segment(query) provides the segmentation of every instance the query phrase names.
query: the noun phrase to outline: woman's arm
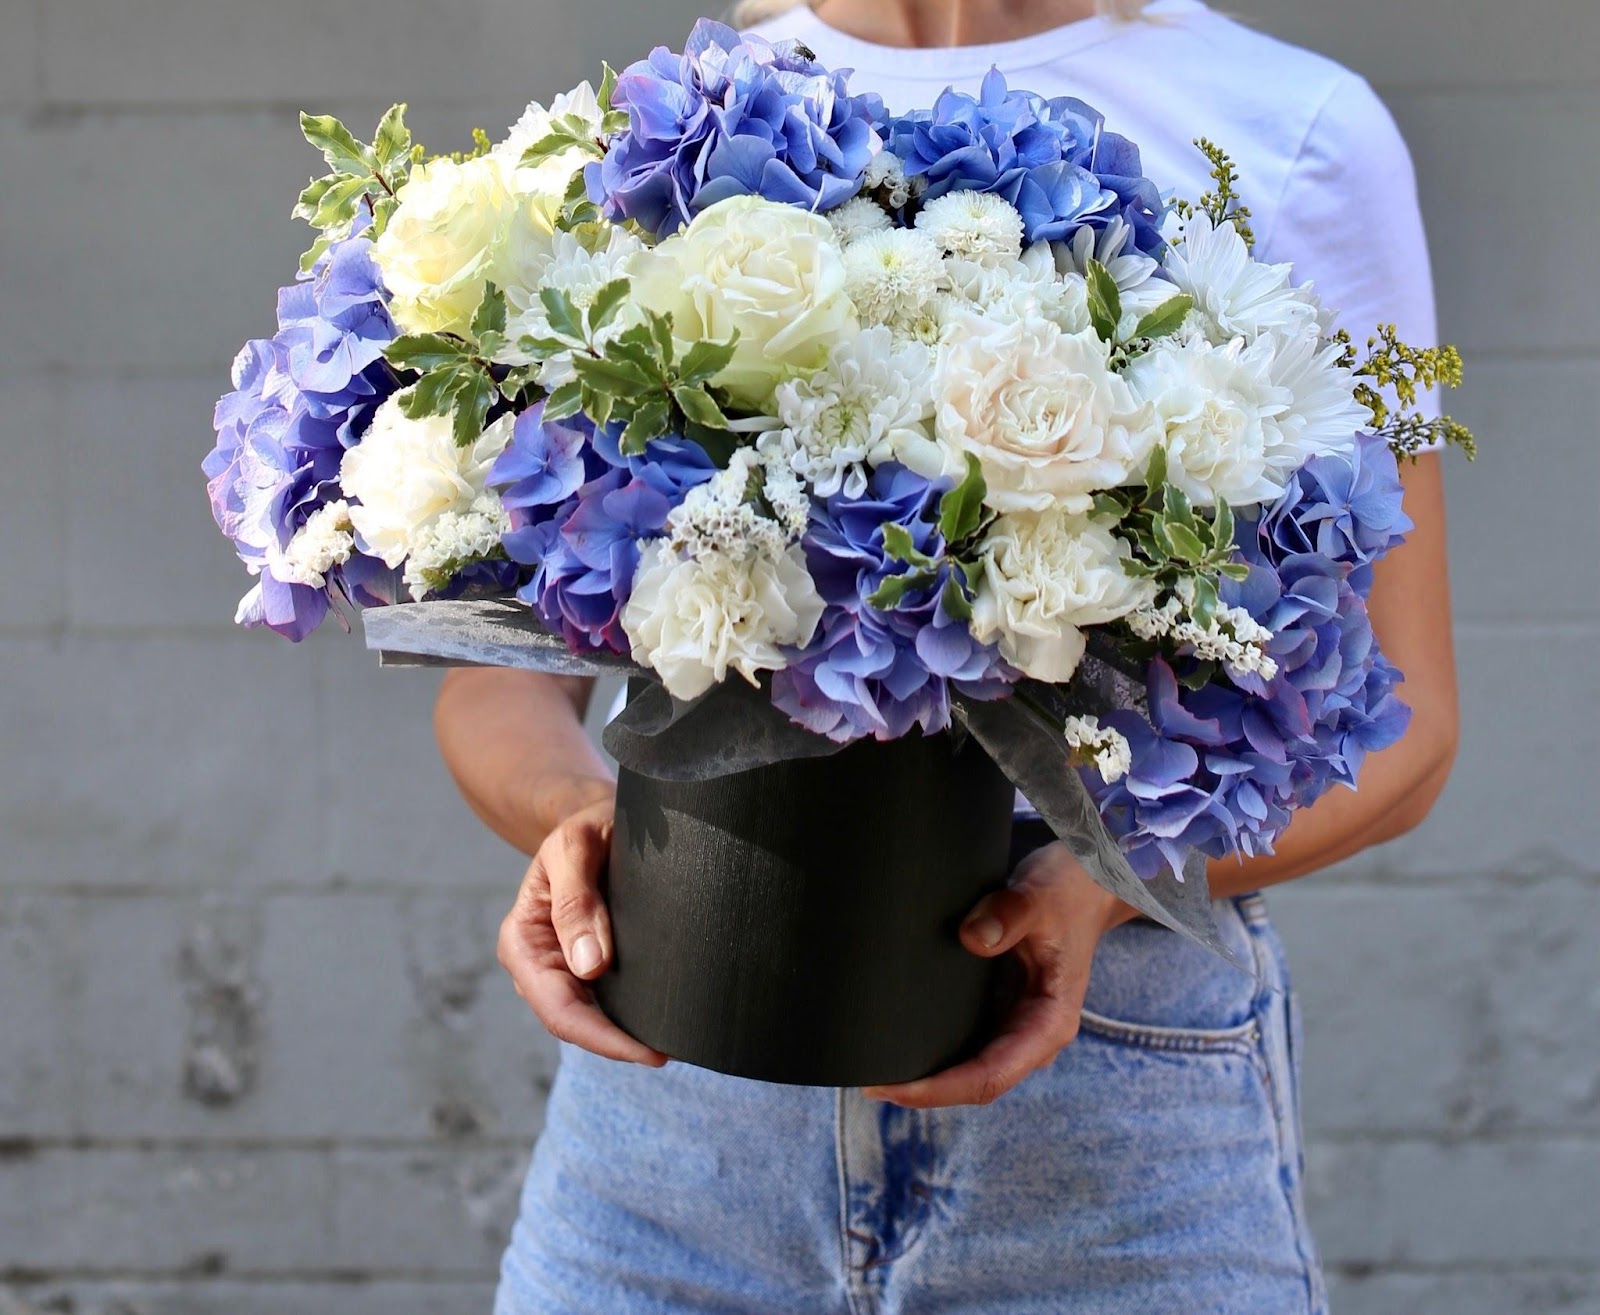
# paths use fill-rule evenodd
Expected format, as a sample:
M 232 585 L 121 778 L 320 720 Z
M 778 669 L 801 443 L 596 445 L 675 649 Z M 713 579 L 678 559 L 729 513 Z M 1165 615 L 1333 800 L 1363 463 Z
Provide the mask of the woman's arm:
M 497 951 L 517 990 L 553 1036 L 609 1058 L 660 1066 L 667 1058 L 624 1033 L 600 1011 L 586 982 L 602 974 L 612 959 L 611 929 L 601 890 L 614 821 L 615 784 L 583 728 L 582 719 L 592 693 L 592 680 L 506 670 L 453 670 L 443 682 L 435 708 L 435 731 L 444 759 L 469 805 L 496 833 L 532 857 L 512 907 L 501 926 Z
M 436 702 L 434 725 L 442 756 L 464 798 L 481 820 L 506 841 L 532 857 L 560 822 L 583 808 L 615 793 L 612 777 L 582 726 L 594 680 L 511 670 L 473 668 L 453 670 L 444 679 Z

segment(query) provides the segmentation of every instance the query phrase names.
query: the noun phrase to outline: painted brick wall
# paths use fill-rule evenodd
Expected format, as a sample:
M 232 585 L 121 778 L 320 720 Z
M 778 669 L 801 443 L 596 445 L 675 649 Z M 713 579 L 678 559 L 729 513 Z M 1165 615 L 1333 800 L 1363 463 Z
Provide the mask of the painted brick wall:
M 695 0 L 466 0 L 447 6 L 408 0 L 0 0 L 0 619 L 0 1315 L 460 1315 L 487 1310 L 494 1265 L 554 1064 L 551 1046 L 502 981 L 491 946 L 519 865 L 457 802 L 430 748 L 428 675 L 375 672 L 357 645 L 330 633 L 296 650 L 227 625 L 242 579 L 203 508 L 197 466 L 232 348 L 270 323 L 271 295 L 301 240 L 285 203 L 315 163 L 291 128 L 302 104 L 372 122 L 392 94 L 408 96 L 420 137 L 442 147 L 511 121 L 523 96 L 564 86 L 573 70 L 682 34 Z M 1308 1014 L 1307 1105 L 1316 1218 L 1343 1315 L 1600 1313 L 1600 1259 L 1589 1224 L 1600 1163 L 1600 1000 L 1592 947 L 1600 908 L 1600 813 L 1595 796 L 1600 620 L 1592 531 L 1600 456 L 1587 415 L 1600 386 L 1599 247 L 1575 235 L 1593 217 L 1600 166 L 1600 13 L 1590 0 L 1248 0 L 1254 20 L 1351 63 L 1383 91 L 1413 145 L 1432 233 L 1444 332 L 1467 351 L 1471 377 L 1455 408 L 1486 440 L 1477 469 L 1452 468 L 1453 554 L 1467 720 L 1461 766 L 1434 818 L 1414 836 L 1275 896 Z M 1538 530 L 1516 546 L 1487 527 L 1498 509 Z

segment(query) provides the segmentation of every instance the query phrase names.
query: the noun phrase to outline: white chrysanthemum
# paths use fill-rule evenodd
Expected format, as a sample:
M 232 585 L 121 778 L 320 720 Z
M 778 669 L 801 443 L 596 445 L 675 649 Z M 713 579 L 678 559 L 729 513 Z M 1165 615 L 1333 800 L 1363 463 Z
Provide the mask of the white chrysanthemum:
M 1292 336 L 1278 336 L 1272 371 L 1273 382 L 1289 392 L 1291 399 L 1286 410 L 1268 423 L 1267 465 L 1281 483 L 1287 483 L 1288 475 L 1314 455 L 1331 453 L 1348 454 L 1355 449 L 1357 432 L 1371 425 L 1371 412 L 1355 400 L 1353 375 L 1339 364 L 1343 345 L 1323 339 L 1316 325 L 1308 325 Z
M 843 254 L 847 293 L 865 322 L 885 324 L 914 316 L 934 298 L 944 284 L 944 265 L 937 247 L 925 234 L 905 229 L 892 229 L 864 236 L 847 247 Z
M 326 574 L 349 558 L 354 546 L 349 504 L 342 499 L 318 508 L 295 533 L 286 547 L 277 553 L 275 539 L 269 545 L 268 570 L 273 577 L 282 582 L 321 588 L 326 586 Z
M 876 325 L 834 345 L 827 364 L 815 374 L 780 385 L 775 394 L 777 415 L 784 428 L 762 436 L 762 452 L 783 460 L 822 497 L 842 491 L 849 497 L 860 497 L 867 487 L 867 468 L 895 459 L 914 468 L 943 467 L 941 457 L 929 434 L 931 361 L 928 351 L 917 343 L 897 343 L 888 329 Z
M 632 256 L 644 249 L 641 241 L 625 228 L 609 227 L 605 247 L 592 251 L 575 233 L 555 232 L 548 254 L 532 261 L 527 269 L 519 271 L 520 281 L 505 288 L 509 314 L 504 347 L 494 358 L 500 363 L 517 366 L 529 364 L 532 358 L 517 344 L 523 336 L 548 337 L 554 333 L 539 293 L 547 287 L 565 292 L 580 311 L 587 309 L 600 289 L 617 278 L 627 277 Z M 574 377 L 570 351 L 547 358 L 539 370 L 538 383 L 550 391 Z M 596 347 L 601 347 L 642 318 L 638 305 L 631 300 L 625 301 L 612 320 L 593 336 Z
M 533 166 L 521 167 L 521 159 L 528 149 L 551 133 L 556 119 L 576 116 L 596 140 L 601 139 L 603 110 L 590 83 L 586 81 L 554 98 L 548 110 L 536 102 L 530 104 L 504 140 L 493 149 L 516 173 L 515 185 L 522 193 L 538 192 L 562 198 L 574 173 L 594 158 L 588 151 L 574 146 Z
M 1183 342 L 1163 341 L 1130 364 L 1124 375 L 1135 396 L 1154 408 L 1167 457 L 1168 479 L 1184 491 L 1196 505 L 1213 505 L 1219 497 L 1238 507 L 1274 499 L 1282 489 L 1286 473 L 1269 468 L 1268 449 L 1277 440 L 1275 421 L 1287 412 L 1293 394 L 1272 380 L 1276 341 L 1266 336 L 1248 345 L 1240 338 L 1218 347 L 1199 339 Z
M 682 232 L 638 253 L 630 263 L 633 293 L 642 306 L 673 316 L 675 335 L 686 343 L 703 340 L 722 342 L 739 333 L 732 361 L 713 381 L 752 409 L 765 410 L 779 381 L 819 369 L 833 343 L 857 328 L 857 311 L 846 292 L 846 268 L 828 220 L 794 206 L 767 201 L 757 196 L 734 196 L 701 210 Z M 877 239 L 866 238 L 851 250 Z
M 1132 767 L 1131 746 L 1125 737 L 1114 728 L 1101 726 L 1095 716 L 1069 716 L 1064 719 L 1064 736 L 1069 746 L 1089 757 L 1103 781 L 1109 784 L 1121 779 Z
M 1051 508 L 1045 511 L 1006 514 L 997 519 L 983 547 L 984 573 L 973 602 L 972 632 L 982 642 L 998 642 L 1002 656 L 1029 676 L 1052 683 L 1069 681 L 1082 658 L 1086 642 L 1082 628 L 1114 621 L 1150 601 L 1150 584 L 1126 574 L 1122 564 L 1132 550 L 1101 521 Z
M 862 196 L 856 196 L 826 214 L 842 247 L 846 247 L 863 237 L 892 228 L 893 223 L 889 215 L 875 200 Z
M 380 406 L 361 442 L 343 455 L 339 480 L 346 494 L 360 505 L 350 506 L 350 519 L 365 549 L 393 568 L 400 566 L 417 546 L 431 543 L 432 530 L 443 515 L 472 513 L 484 493 L 488 473 L 511 436 L 516 417 L 509 414 L 490 426 L 475 442 L 465 447 L 456 446 L 451 415 L 429 416 L 413 420 L 403 415 L 398 394 Z
M 1254 260 L 1231 220 L 1215 227 L 1207 216 L 1198 213 L 1185 224 L 1182 241 L 1166 257 L 1165 270 L 1177 288 L 1195 298 L 1195 311 L 1214 341 L 1224 342 L 1239 334 L 1251 339 L 1265 332 L 1294 333 L 1306 325 L 1319 323 L 1320 304 L 1310 284 L 1298 288 L 1290 284 L 1290 264 L 1270 265 Z
M 787 663 L 782 649 L 809 643 L 825 606 L 807 570 L 802 549 L 793 545 L 776 558 L 760 554 L 739 559 L 715 552 L 701 558 L 682 558 L 665 539 L 646 544 L 621 621 L 631 642 L 633 659 L 657 671 L 670 694 L 682 700 L 693 699 L 735 670 L 754 685 L 761 671 L 781 669 Z
M 950 191 L 928 203 L 918 214 L 915 221 L 916 228 L 925 233 L 948 255 L 977 262 L 1016 260 L 1021 255 L 1024 226 L 1020 212 L 1000 195 L 969 190 Z
M 736 560 L 759 555 L 775 557 L 781 554 L 805 527 L 803 517 L 797 530 L 791 535 L 792 515 L 783 525 L 766 516 L 748 500 L 752 481 L 766 479 L 757 450 L 743 447 L 733 453 L 728 466 L 711 479 L 691 489 L 680 504 L 667 515 L 666 537 L 674 550 L 688 557 L 724 556 Z
M 420 600 L 465 566 L 494 556 L 511 527 L 509 516 L 496 492 L 486 491 L 478 496 L 467 510 L 444 512 L 412 538 L 403 578 L 414 600 Z
M 1039 315 L 1007 324 L 970 314 L 952 325 L 941 347 L 934 384 L 936 437 L 946 453 L 945 474 L 960 475 L 968 452 L 979 459 L 988 487 L 988 504 L 1002 512 L 1056 508 L 1069 512 L 1087 512 L 1095 492 L 1120 485 L 1142 466 L 1157 436 L 1153 408 L 1137 402 L 1123 378 L 1110 370 L 1108 349 L 1092 329 L 1070 334 Z
M 905 206 L 914 194 L 921 190 L 920 179 L 914 182 L 906 177 L 902 161 L 891 151 L 885 149 L 880 151 L 871 158 L 864 173 L 863 187 L 867 192 L 885 188 L 888 204 L 896 209 Z

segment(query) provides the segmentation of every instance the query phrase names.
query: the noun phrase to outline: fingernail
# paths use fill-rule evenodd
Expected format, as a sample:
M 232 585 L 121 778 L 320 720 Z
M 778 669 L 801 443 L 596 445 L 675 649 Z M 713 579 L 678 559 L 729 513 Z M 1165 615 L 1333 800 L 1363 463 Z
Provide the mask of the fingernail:
M 569 958 L 571 969 L 576 976 L 585 977 L 600 965 L 602 958 L 602 950 L 597 937 L 590 933 L 584 933 L 574 942 Z
M 969 933 L 984 947 L 991 948 L 999 944 L 1004 934 L 1004 928 L 1001 922 L 992 916 L 985 915 L 971 922 L 968 927 Z

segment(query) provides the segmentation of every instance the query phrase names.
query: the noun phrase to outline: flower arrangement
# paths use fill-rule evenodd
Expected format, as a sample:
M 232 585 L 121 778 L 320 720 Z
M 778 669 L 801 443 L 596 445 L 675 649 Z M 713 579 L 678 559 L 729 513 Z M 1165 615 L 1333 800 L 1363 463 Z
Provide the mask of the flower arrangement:
M 1406 533 L 1396 461 L 1435 441 L 1472 448 L 1462 427 L 1416 414 L 1416 392 L 1460 377 L 1453 349 L 1409 349 L 1383 328 L 1362 355 L 1290 267 L 1258 262 L 1228 157 L 1208 142 L 1215 190 L 1175 204 L 1142 172 L 1139 151 L 1079 100 L 1030 95 L 992 72 L 976 97 L 947 90 L 931 108 L 895 115 L 793 43 L 775 45 L 702 20 L 686 42 L 529 110 L 503 141 L 429 159 L 393 108 L 366 144 L 332 118 L 302 117 L 329 166 L 296 207 L 319 235 L 279 302 L 278 333 L 240 353 L 205 467 L 215 518 L 257 580 L 237 618 L 298 640 L 341 609 L 486 595 L 518 598 L 571 656 L 632 660 L 684 705 L 738 677 L 799 728 L 836 744 L 946 730 L 961 706 L 1010 699 L 1053 726 L 1065 775 L 1076 773 L 1136 874 L 1181 873 L 1187 855 L 1265 852 L 1291 816 L 1404 732 L 1406 713 L 1365 614 L 1373 564 Z M 1123 672 L 1123 700 L 1087 699 L 1091 670 Z

